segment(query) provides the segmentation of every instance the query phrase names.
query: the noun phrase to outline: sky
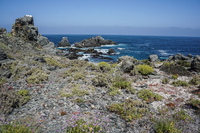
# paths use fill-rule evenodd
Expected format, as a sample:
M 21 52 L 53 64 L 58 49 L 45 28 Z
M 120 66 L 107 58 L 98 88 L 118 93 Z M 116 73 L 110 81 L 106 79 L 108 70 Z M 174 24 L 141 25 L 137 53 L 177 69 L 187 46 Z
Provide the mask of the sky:
M 95 34 L 128 35 L 147 35 L 170 36 L 193 36 L 200 37 L 200 0 L 0 0 L 0 27 L 4 27 L 10 32 L 12 25 L 15 21 L 15 19 L 22 17 L 26 15 L 32 15 L 34 18 L 34 23 L 36 27 L 38 27 L 40 34 Z

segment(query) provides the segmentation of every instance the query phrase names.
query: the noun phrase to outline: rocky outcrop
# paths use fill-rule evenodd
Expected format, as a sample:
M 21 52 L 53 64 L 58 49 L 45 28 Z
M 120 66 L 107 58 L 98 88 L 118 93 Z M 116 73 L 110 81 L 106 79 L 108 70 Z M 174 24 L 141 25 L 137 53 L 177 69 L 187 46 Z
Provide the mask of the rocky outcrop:
M 110 48 L 107 53 L 110 54 L 115 53 L 115 50 L 111 48 Z
M 33 16 L 29 15 L 26 15 L 26 16 L 19 18 L 15 20 L 15 24 L 13 24 L 12 28 L 11 33 L 13 37 L 13 40 L 9 39 L 6 43 L 8 44 L 13 44 L 13 41 L 16 40 L 18 44 L 19 42 L 19 41 L 24 43 L 21 44 L 25 45 L 27 42 L 27 48 L 28 46 L 30 50 L 31 48 L 29 47 L 33 47 L 42 48 L 44 53 L 54 54 L 54 55 L 59 51 L 54 47 L 54 43 L 49 41 L 48 38 L 45 37 L 40 34 L 39 35 L 38 29 L 34 24 Z M 33 46 L 29 46 L 30 43 Z M 11 43 L 10 42 L 11 40 Z
M 7 30 L 6 29 L 1 27 L 0 30 L 0 38 L 2 38 L 7 32 Z
M 174 61 L 183 60 L 187 60 L 188 62 L 192 62 L 192 58 L 187 56 L 182 55 L 181 53 L 177 53 L 177 54 L 169 57 L 166 61 Z
M 12 27 L 11 34 L 14 36 L 21 37 L 27 40 L 36 41 L 37 41 L 38 35 L 38 28 L 34 26 L 34 24 L 33 17 L 30 15 L 26 15 L 26 16 L 19 18 L 15 20 L 15 24 Z
M 124 60 L 121 65 L 121 70 L 124 72 L 130 72 L 133 68 L 133 63 L 129 60 Z
M 191 63 L 191 69 L 197 72 L 200 72 L 200 56 L 198 55 L 197 54 L 194 58 L 194 59 Z
M 74 46 L 79 48 L 88 47 L 98 47 L 104 45 L 117 45 L 117 43 L 113 41 L 109 40 L 106 40 L 100 36 L 96 36 L 96 37 L 89 38 L 84 40 L 80 42 L 76 42 L 75 41 Z
M 154 54 L 155 55 L 150 55 L 149 57 L 149 61 L 152 62 L 156 62 L 160 61 L 158 57 L 158 55 Z
M 58 47 L 71 47 L 71 46 L 69 42 L 67 37 L 63 37 L 61 41 L 61 42 L 58 43 Z

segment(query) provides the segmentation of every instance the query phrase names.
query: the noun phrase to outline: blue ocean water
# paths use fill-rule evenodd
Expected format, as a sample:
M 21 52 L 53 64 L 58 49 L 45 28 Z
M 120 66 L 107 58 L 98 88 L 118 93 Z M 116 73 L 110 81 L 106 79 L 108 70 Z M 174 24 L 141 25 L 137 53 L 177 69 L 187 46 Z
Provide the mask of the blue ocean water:
M 137 59 L 140 60 L 144 59 L 148 59 L 149 55 L 153 54 L 157 54 L 161 60 L 163 59 L 167 59 L 170 55 L 174 55 L 175 54 L 180 53 L 184 55 L 192 54 L 192 56 L 196 55 L 200 55 L 200 37 L 178 37 L 156 36 L 143 36 L 121 35 L 100 35 L 105 39 L 107 39 L 112 40 L 118 43 L 120 45 L 111 45 L 99 47 L 95 47 L 96 50 L 106 53 L 107 52 L 109 48 L 113 48 L 116 52 L 116 54 L 112 55 L 102 55 L 109 57 L 113 59 L 113 62 L 117 61 L 118 57 L 128 55 L 128 56 L 132 56 Z M 83 40 L 89 38 L 97 36 L 95 35 L 43 35 L 45 36 L 56 45 L 62 40 L 62 37 L 67 37 L 72 46 L 75 42 L 79 42 Z M 109 61 L 111 60 L 99 59 L 92 59 L 89 54 L 86 54 L 82 57 L 83 59 L 88 58 L 90 61 L 95 62 L 105 61 Z

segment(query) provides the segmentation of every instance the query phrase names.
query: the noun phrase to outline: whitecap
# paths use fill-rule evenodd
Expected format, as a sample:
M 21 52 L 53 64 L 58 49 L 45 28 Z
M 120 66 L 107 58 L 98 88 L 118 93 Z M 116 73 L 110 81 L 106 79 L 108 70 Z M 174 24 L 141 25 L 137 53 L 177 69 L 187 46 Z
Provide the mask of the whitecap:
M 169 55 L 169 52 L 168 54 L 166 50 L 158 50 L 158 53 L 159 51 L 161 55 L 165 56 Z
M 126 49 L 124 48 L 117 48 L 120 50 Z
M 101 52 L 105 54 L 108 52 L 108 49 L 94 49 L 97 50 L 99 52 Z
M 83 54 L 83 56 L 78 58 L 78 59 L 82 60 L 89 59 L 91 55 L 92 54 Z

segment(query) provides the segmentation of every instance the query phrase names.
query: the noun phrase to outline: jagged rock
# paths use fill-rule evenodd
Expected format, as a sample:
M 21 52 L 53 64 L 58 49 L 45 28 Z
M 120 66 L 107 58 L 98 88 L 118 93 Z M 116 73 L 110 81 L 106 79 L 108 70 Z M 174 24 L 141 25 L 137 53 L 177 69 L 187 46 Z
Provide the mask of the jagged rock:
M 78 59 L 79 55 L 74 52 L 73 53 L 69 53 L 66 57 L 71 60 L 76 59 Z
M 1 27 L 0 30 L 0 36 L 7 33 L 7 30 L 6 29 Z
M 168 74 L 173 74 L 171 75 L 178 74 L 180 76 L 191 76 L 191 73 L 182 66 L 176 64 L 172 64 L 166 65 L 165 63 L 161 66 L 160 70 L 161 70 L 167 73 Z
M 94 50 L 94 48 L 90 48 L 85 51 L 83 52 L 86 53 L 97 53 L 97 50 Z
M 76 42 L 75 41 L 74 46 L 79 48 L 88 47 L 98 47 L 102 45 L 117 45 L 117 43 L 113 41 L 109 40 L 103 40 L 105 39 L 100 36 L 96 36 L 96 37 L 89 38 L 84 40 L 80 42 Z
M 12 27 L 11 34 L 14 36 L 16 36 L 24 38 L 24 39 L 33 41 L 37 41 L 38 33 L 38 28 L 34 26 L 34 24 L 33 17 L 29 15 L 27 15 L 21 18 L 19 18 L 15 20 L 15 24 Z
M 111 48 L 110 48 L 107 53 L 110 54 L 115 53 L 115 50 Z
M 69 42 L 67 37 L 63 37 L 61 41 L 61 42 L 58 43 L 58 47 L 71 47 L 71 46 Z
M 198 55 L 197 54 L 194 58 L 194 59 L 191 63 L 191 69 L 197 72 L 200 72 L 200 56 Z
M 117 63 L 119 63 L 125 60 L 129 60 L 132 64 L 133 65 L 138 65 L 139 63 L 139 61 L 133 57 L 129 56 L 122 56 L 118 58 Z
M 130 72 L 133 68 L 133 63 L 129 60 L 124 60 L 121 65 L 121 70 L 124 72 Z
M 154 54 L 155 55 L 150 55 L 149 57 L 149 61 L 152 62 L 156 62 L 160 61 L 158 57 L 158 55 Z
M 46 45 L 51 41 L 47 40 L 49 39 L 41 35 L 39 35 L 37 39 L 37 41 L 42 47 Z
M 0 53 L 0 61 L 3 60 L 7 59 L 7 55 L 5 53 L 1 52 Z
M 27 25 L 34 25 L 33 16 L 29 15 L 25 15 L 24 17 L 19 18 L 15 20 L 15 24 L 22 26 Z
M 171 56 L 167 59 L 167 61 L 171 61 L 174 60 L 172 61 L 183 60 L 187 60 L 191 62 L 193 60 L 191 58 L 183 55 L 179 53 L 175 54 L 177 55 Z

